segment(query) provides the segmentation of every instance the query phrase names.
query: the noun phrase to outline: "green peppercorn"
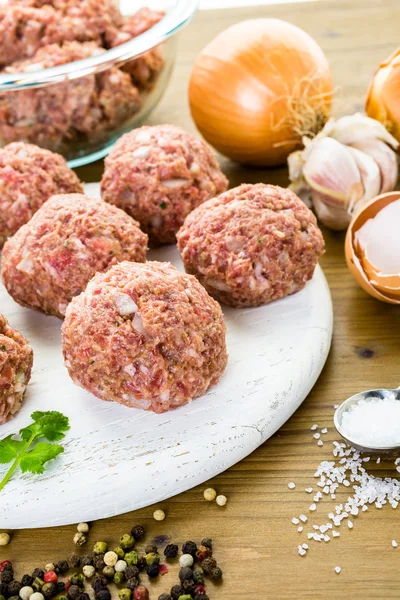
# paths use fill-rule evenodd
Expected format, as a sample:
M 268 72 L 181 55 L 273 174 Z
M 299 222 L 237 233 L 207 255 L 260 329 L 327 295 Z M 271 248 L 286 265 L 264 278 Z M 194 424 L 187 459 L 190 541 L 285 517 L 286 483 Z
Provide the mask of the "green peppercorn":
M 222 570 L 217 566 L 213 568 L 210 571 L 209 575 L 212 580 L 217 581 L 221 579 L 222 577 Z
M 205 580 L 204 576 L 204 572 L 202 568 L 200 567 L 195 567 L 195 568 L 193 571 L 193 578 L 194 582 L 198 585 L 203 585 Z
M 110 566 L 105 566 L 103 569 L 102 573 L 108 580 L 112 580 L 113 579 L 115 574 L 115 570 L 114 567 Z
M 130 550 L 134 545 L 135 541 L 132 535 L 128 534 L 124 534 L 120 539 L 120 547 L 124 550 Z
M 6 600 L 4 596 L 2 595 L 0 595 L 0 600 Z
M 192 596 L 189 594 L 186 594 L 179 596 L 178 600 L 192 600 Z
M 122 572 L 116 572 L 114 575 L 113 580 L 116 585 L 121 585 L 125 580 L 125 574 Z
M 44 585 L 44 581 L 38 577 L 36 577 L 33 582 L 31 587 L 35 590 L 33 591 L 39 592 L 43 586 Z
M 94 554 L 98 555 L 100 554 L 104 554 L 107 552 L 108 546 L 106 542 L 99 541 L 101 542 L 96 542 L 93 549 Z
M 123 549 L 119 546 L 113 550 L 117 555 L 119 559 L 124 559 L 125 553 Z
M 11 596 L 10 595 L 9 600 L 20 600 L 19 597 L 20 596 Z
M 124 589 L 119 590 L 118 595 L 120 599 L 121 600 L 130 600 L 132 594 L 131 590 L 127 588 L 122 588 Z
M 44 584 L 41 591 L 46 600 L 49 600 L 53 598 L 57 595 L 57 586 L 54 582 L 49 582 Z
M 83 588 L 85 579 L 83 574 L 78 573 L 74 573 L 71 577 L 70 579 L 72 585 L 76 585 Z
M 68 600 L 68 597 L 65 595 L 60 595 L 59 597 L 58 595 L 58 600 Z
M 154 565 L 154 564 L 158 565 L 160 562 L 160 556 L 156 553 L 148 553 L 150 554 L 146 554 L 146 564 L 149 565 Z
M 125 554 L 124 559 L 128 565 L 136 565 L 138 562 L 139 556 L 138 558 L 138 553 L 135 551 L 130 551 L 129 553 Z

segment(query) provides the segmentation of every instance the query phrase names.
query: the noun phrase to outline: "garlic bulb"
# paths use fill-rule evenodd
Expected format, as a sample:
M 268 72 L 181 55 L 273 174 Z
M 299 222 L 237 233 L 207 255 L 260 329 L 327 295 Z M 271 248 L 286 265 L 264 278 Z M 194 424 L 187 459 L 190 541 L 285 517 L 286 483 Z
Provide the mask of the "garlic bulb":
M 290 186 L 309 206 L 313 205 L 318 218 L 329 228 L 339 230 L 346 229 L 354 215 L 370 200 L 381 193 L 393 190 L 398 179 L 398 165 L 395 151 L 399 145 L 395 138 L 391 136 L 382 124 L 375 120 L 359 114 L 329 120 L 319 134 L 313 138 L 303 137 L 304 149 L 291 154 L 288 159 Z

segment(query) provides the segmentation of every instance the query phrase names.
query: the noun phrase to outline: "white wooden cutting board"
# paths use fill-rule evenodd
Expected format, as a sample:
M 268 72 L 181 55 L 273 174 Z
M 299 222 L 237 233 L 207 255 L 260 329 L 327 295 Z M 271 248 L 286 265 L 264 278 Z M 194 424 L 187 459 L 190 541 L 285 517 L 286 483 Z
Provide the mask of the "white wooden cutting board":
M 275 433 L 302 403 L 320 374 L 329 350 L 332 332 L 332 310 L 330 294 L 322 270 L 318 267 L 312 281 L 299 293 L 276 303 L 256 309 L 225 309 L 229 363 L 222 380 L 204 396 L 181 408 L 161 415 L 100 401 L 72 383 L 63 364 L 61 349 L 60 320 L 17 306 L 0 283 L 0 310 L 29 340 L 35 352 L 34 368 L 24 407 L 15 419 L 0 427 L 1 438 L 25 426 L 34 410 L 58 410 L 70 417 L 71 429 L 65 440 L 65 453 L 55 460 L 42 476 L 17 473 L 0 494 L 0 528 L 31 528 L 69 524 L 109 517 L 155 503 L 202 483 L 244 458 Z M 171 246 L 150 253 L 149 259 L 167 260 L 183 271 L 178 251 Z M 6 468 L 1 464 L 0 473 Z

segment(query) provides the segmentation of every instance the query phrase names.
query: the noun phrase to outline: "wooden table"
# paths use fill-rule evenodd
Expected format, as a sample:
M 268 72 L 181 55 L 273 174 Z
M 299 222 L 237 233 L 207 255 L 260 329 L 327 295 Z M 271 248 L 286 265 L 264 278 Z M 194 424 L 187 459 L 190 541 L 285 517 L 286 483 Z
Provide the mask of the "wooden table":
M 303 489 L 313 484 L 313 474 L 320 461 L 331 459 L 331 444 L 317 447 L 309 428 L 314 423 L 330 428 L 326 440 L 335 440 L 332 421 L 333 405 L 356 391 L 381 385 L 394 387 L 399 385 L 400 309 L 370 299 L 356 286 L 346 267 L 343 252 L 343 235 L 324 230 L 327 247 L 323 265 L 333 296 L 335 321 L 332 351 L 317 385 L 302 406 L 278 433 L 250 456 L 208 483 L 230 499 L 224 510 L 204 501 L 201 488 L 195 488 L 162 504 L 168 520 L 157 524 L 152 518 L 153 507 L 92 524 L 89 543 L 99 539 L 113 542 L 136 523 L 146 524 L 150 536 L 166 533 L 177 542 L 209 536 L 215 540 L 215 553 L 225 574 L 223 585 L 209 589 L 212 600 L 300 598 L 348 599 L 369 598 L 400 598 L 400 548 L 392 549 L 391 540 L 396 537 L 400 543 L 400 515 L 391 508 L 374 509 L 356 518 L 353 531 L 342 526 L 341 537 L 326 544 L 311 543 L 307 558 L 299 557 L 296 550 L 301 536 L 291 522 L 293 516 L 307 511 L 310 499 Z M 399 43 L 400 8 L 397 0 L 333 1 L 202 12 L 182 35 L 178 60 L 172 82 L 164 99 L 150 119 L 150 123 L 172 122 L 195 132 L 187 107 L 186 88 L 191 65 L 200 49 L 220 31 L 235 22 L 254 16 L 272 16 L 284 18 L 307 30 L 320 44 L 329 58 L 338 90 L 337 111 L 350 113 L 363 108 L 363 99 L 368 82 L 378 63 L 393 51 Z M 16 531 L 9 547 L 0 549 L 0 557 L 14 560 L 19 575 L 47 562 L 64 558 L 74 550 L 72 539 L 75 530 L 73 526 L 46 530 Z M 223 167 L 233 186 L 243 182 L 264 182 L 287 185 L 287 170 L 266 171 L 243 168 L 222 159 Z M 178 580 L 175 568 L 152 588 L 152 600 Z M 79 174 L 87 180 L 99 179 L 101 164 L 83 168 Z M 381 474 L 394 474 L 387 463 L 375 468 Z M 328 501 L 318 507 L 317 515 L 327 515 Z M 292 492 L 286 485 L 292 480 L 297 484 Z M 333 570 L 337 564 L 343 569 L 339 576 Z

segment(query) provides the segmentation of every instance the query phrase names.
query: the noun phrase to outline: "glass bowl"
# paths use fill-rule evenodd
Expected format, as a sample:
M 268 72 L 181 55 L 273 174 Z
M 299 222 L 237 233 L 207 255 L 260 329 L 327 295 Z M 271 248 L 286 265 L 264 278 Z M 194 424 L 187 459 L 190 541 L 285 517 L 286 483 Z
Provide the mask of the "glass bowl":
M 162 2 L 166 14 L 160 21 L 144 33 L 114 48 L 100 52 L 95 52 L 89 57 L 59 66 L 34 70 L 37 64 L 30 65 L 23 73 L 0 73 L 0 147 L 15 141 L 30 142 L 59 153 L 65 157 L 71 167 L 78 167 L 104 157 L 118 138 L 124 133 L 141 124 L 161 99 L 169 81 L 175 61 L 177 34 L 193 17 L 199 0 L 171 0 L 166 8 Z M 120 2 L 122 14 L 128 16 L 132 4 L 131 0 Z M 135 1 L 135 11 L 148 4 L 144 0 L 138 6 Z

